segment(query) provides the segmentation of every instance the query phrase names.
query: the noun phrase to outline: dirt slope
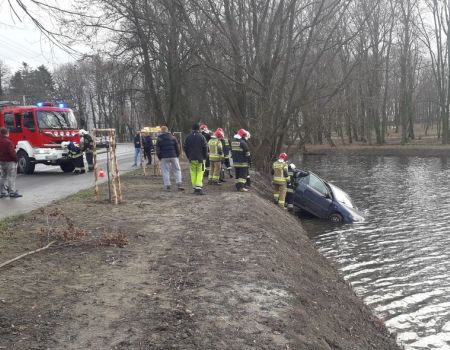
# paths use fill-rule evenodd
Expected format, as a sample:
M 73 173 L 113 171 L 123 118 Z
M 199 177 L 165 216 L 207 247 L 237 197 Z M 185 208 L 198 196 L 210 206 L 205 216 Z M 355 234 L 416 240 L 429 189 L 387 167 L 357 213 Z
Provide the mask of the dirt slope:
M 124 179 L 126 202 L 119 206 L 90 203 L 86 196 L 76 196 L 55 204 L 95 237 L 104 231 L 115 232 L 119 229 L 127 233 L 129 242 L 124 248 L 99 246 L 93 242 L 58 245 L 0 270 L 0 349 L 277 349 L 318 350 L 322 349 L 369 350 L 399 349 L 380 322 L 372 316 L 324 258 L 317 253 L 303 232 L 298 220 L 254 192 L 243 194 L 234 192 L 230 182 L 220 188 L 207 188 L 208 195 L 201 197 L 189 193 L 162 192 L 161 179 L 134 174 Z M 6 224 L 0 225 L 0 263 L 37 245 L 33 233 L 45 224 L 46 215 L 39 214 L 35 220 L 29 217 L 14 224 L 12 236 Z

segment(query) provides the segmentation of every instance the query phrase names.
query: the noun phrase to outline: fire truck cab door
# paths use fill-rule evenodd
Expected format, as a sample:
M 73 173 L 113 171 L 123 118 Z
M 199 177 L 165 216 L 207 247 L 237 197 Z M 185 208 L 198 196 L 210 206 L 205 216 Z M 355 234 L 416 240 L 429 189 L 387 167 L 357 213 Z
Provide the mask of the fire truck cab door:
M 10 136 L 9 136 L 15 146 L 17 142 L 21 140 L 21 132 L 20 128 L 17 128 L 16 121 L 16 117 L 17 113 L 15 116 L 12 112 L 6 112 L 4 115 L 4 119 L 5 127 L 9 130 L 10 134 Z M 18 114 L 19 124 L 20 126 L 20 114 Z
M 37 128 L 36 128 L 34 116 L 32 111 L 28 111 L 23 114 L 23 115 L 21 127 L 22 127 L 22 140 L 27 140 L 31 144 L 36 147 Z

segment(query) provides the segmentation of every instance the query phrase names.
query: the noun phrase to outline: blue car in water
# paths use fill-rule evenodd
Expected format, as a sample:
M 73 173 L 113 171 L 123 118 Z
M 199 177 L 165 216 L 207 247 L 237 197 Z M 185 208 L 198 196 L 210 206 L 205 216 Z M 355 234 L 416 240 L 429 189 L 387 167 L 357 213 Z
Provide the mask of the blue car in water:
M 327 219 L 334 223 L 351 223 L 365 220 L 357 209 L 348 195 L 342 189 L 327 182 L 312 172 L 306 172 L 307 175 L 298 178 L 294 195 L 294 208 L 303 210 L 315 216 L 323 219 Z

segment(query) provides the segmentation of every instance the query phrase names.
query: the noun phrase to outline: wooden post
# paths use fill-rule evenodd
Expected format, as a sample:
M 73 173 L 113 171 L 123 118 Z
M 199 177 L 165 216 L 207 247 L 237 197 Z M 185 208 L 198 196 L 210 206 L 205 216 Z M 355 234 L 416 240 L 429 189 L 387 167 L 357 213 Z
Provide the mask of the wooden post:
M 114 140 L 114 161 L 113 166 L 115 170 L 116 177 L 117 195 L 117 204 L 119 204 L 121 203 L 123 198 L 122 199 L 121 183 L 119 169 L 117 160 L 116 149 L 116 141 L 115 130 L 113 130 Z
M 109 167 L 107 170 L 111 174 L 112 194 L 112 202 L 116 205 L 122 202 L 122 195 L 120 177 L 118 168 L 118 164 L 116 152 L 116 138 L 115 129 L 93 129 L 94 145 L 94 168 L 95 186 L 95 190 L 96 200 L 99 201 L 100 199 L 98 183 L 97 161 L 97 157 L 96 136 L 98 135 L 107 134 L 108 140 L 108 145 L 107 156 L 110 158 Z
M 96 137 L 97 133 L 95 128 L 92 133 L 93 133 L 93 152 L 94 172 L 94 183 L 95 181 L 94 189 L 96 200 L 99 201 L 99 193 L 98 180 L 97 161 L 97 156 Z

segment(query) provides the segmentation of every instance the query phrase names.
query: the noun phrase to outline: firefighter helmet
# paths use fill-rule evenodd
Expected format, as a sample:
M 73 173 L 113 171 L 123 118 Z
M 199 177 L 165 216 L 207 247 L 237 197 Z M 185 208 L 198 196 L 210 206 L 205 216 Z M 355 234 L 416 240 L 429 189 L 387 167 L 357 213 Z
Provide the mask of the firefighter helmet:
M 217 138 L 222 139 L 224 138 L 224 134 L 222 129 L 218 128 L 214 133 L 214 134 Z
M 290 163 L 292 164 L 289 164 L 289 167 L 293 170 L 295 170 L 296 166 L 294 163 Z
M 82 129 L 81 128 L 78 132 L 79 135 L 82 136 L 88 134 L 88 132 L 86 130 Z
M 288 159 L 288 155 L 286 153 L 282 153 L 279 155 L 279 159 L 284 160 L 282 161 L 286 161 Z
M 244 139 L 247 138 L 248 134 L 248 132 L 244 129 L 239 129 L 238 131 L 238 135 L 242 138 Z

